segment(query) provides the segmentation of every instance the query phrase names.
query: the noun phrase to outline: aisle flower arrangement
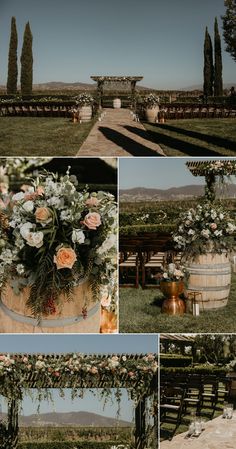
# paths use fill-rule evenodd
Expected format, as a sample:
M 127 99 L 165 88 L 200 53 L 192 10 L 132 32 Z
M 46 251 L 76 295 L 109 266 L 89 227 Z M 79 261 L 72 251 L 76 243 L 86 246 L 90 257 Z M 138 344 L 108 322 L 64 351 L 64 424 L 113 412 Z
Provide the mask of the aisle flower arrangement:
M 95 101 L 91 94 L 86 93 L 82 93 L 77 96 L 74 97 L 75 102 L 77 106 L 82 107 L 80 106 L 85 106 L 92 105 L 94 102 Z
M 160 100 L 158 96 L 152 93 L 149 94 L 144 96 L 143 101 L 144 107 L 148 108 L 152 108 L 158 105 L 159 105 Z
M 74 288 L 80 284 L 84 279 L 89 279 L 92 288 L 94 302 L 103 297 L 105 291 L 107 298 L 114 289 L 113 275 L 116 269 L 116 206 L 113 195 L 102 191 L 89 193 L 88 189 L 77 191 L 78 182 L 76 176 L 71 176 L 68 169 L 67 174 L 61 177 L 47 172 L 41 175 L 28 186 L 23 186 L 24 190 L 13 195 L 7 208 L 0 211 L 0 285 L 3 289 L 6 284 L 10 284 L 16 294 L 20 293 L 24 288 L 29 287 L 27 303 L 35 317 L 55 313 L 56 308 L 61 300 L 61 293 L 69 300 Z
M 234 234 L 236 230 L 235 221 L 230 218 L 228 212 L 223 209 L 222 206 L 213 205 L 206 201 L 205 203 L 197 205 L 194 209 L 192 208 L 185 212 L 180 216 L 180 223 L 177 230 L 173 235 L 173 239 L 176 245 L 177 249 L 184 253 L 187 258 L 191 258 L 200 254 L 205 254 L 208 252 L 222 253 L 224 251 L 229 251 L 235 246 L 233 233 Z
M 162 281 L 171 282 L 177 282 L 183 280 L 185 276 L 185 271 L 184 267 L 174 263 L 171 263 L 163 267 L 163 272 L 159 274 Z

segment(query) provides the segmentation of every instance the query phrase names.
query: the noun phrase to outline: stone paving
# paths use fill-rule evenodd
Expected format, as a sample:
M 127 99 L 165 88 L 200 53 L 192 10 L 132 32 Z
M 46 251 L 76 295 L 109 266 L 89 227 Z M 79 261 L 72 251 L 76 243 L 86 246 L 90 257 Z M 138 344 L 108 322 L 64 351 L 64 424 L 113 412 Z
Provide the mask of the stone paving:
M 77 156 L 105 156 L 121 157 L 144 156 L 166 156 L 159 145 L 151 141 L 150 137 L 142 124 L 134 120 L 129 110 L 125 109 L 110 109 L 108 108 L 104 110 L 104 115 L 101 121 L 97 121 L 93 127 L 90 133 L 78 152 Z
M 199 437 L 186 438 L 187 433 L 183 433 L 175 436 L 171 441 L 165 441 L 161 442 L 160 449 L 235 449 L 236 445 L 236 414 L 235 411 L 232 420 L 226 419 L 222 419 L 222 416 L 219 417 L 207 422 L 206 427 Z

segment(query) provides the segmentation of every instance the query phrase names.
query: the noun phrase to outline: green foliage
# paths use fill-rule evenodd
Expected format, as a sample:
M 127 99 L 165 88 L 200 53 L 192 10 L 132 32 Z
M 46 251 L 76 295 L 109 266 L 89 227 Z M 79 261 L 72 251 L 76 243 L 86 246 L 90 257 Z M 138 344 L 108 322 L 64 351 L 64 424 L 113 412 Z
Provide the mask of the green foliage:
M 222 61 L 221 44 L 221 40 L 219 32 L 217 18 L 215 18 L 214 31 L 214 49 L 215 53 L 214 54 L 215 58 L 214 73 L 214 96 L 219 97 L 223 95 L 223 89 L 222 68 Z
M 192 357 L 189 356 L 168 354 L 162 354 L 160 358 L 160 363 L 162 367 L 186 367 L 191 365 L 193 361 Z
M 28 95 L 32 93 L 33 79 L 33 58 L 32 47 L 33 37 L 31 31 L 29 22 L 28 21 L 25 27 L 23 44 L 21 56 L 21 91 L 22 95 Z
M 214 75 L 213 56 L 213 52 L 211 38 L 206 27 L 205 35 L 204 48 L 204 84 L 203 86 L 204 96 L 208 97 L 213 95 L 213 85 Z
M 8 68 L 7 89 L 7 94 L 16 94 L 17 90 L 17 79 L 18 75 L 17 60 L 17 51 L 18 39 L 17 34 L 16 21 L 15 17 L 12 17 L 11 22 L 11 32 L 9 49 L 8 62 Z
M 132 236 L 145 234 L 146 233 L 164 233 L 168 234 L 175 230 L 175 224 L 153 224 L 149 225 L 134 225 L 120 226 L 119 228 L 119 232 L 120 236 L 132 235 Z
M 222 16 L 223 24 L 223 34 L 226 45 L 226 50 L 232 57 L 236 62 L 236 30 L 235 32 L 236 26 L 236 0 L 225 0 L 225 4 L 226 10 L 224 16 Z

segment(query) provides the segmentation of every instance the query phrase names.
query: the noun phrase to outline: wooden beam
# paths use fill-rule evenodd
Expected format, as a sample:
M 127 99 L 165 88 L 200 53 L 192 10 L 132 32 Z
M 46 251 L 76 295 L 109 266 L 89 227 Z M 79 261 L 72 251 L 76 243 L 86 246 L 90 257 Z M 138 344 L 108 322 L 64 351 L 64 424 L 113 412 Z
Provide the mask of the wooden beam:
M 145 448 L 146 438 L 146 418 L 145 414 L 146 410 L 145 406 L 146 400 L 144 396 L 138 403 L 135 410 L 135 449 L 143 449 Z

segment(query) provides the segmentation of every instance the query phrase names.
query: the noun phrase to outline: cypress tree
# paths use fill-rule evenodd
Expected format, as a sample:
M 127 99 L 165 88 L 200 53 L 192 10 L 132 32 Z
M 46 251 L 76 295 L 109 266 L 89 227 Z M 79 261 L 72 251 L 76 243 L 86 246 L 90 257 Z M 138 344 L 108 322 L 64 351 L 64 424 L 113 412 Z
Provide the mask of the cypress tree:
M 203 89 L 205 98 L 213 95 L 213 87 L 214 75 L 213 56 L 213 52 L 211 38 L 206 27 L 205 35 L 204 48 L 204 84 Z
M 225 0 L 225 6 L 226 8 L 225 15 L 222 16 L 223 24 L 223 34 L 226 45 L 226 51 L 229 52 L 233 59 L 236 61 L 236 0 Z
M 31 31 L 29 22 L 27 22 L 24 33 L 23 44 L 21 56 L 21 91 L 22 95 L 28 95 L 32 94 L 33 78 L 33 58 L 32 47 L 33 37 Z
M 8 68 L 7 89 L 7 94 L 16 94 L 17 92 L 17 79 L 18 75 L 17 60 L 17 51 L 18 39 L 17 34 L 16 21 L 15 17 L 12 17 L 11 22 L 11 32 L 9 48 L 8 61 Z
M 221 44 L 221 40 L 219 32 L 217 18 L 215 18 L 214 31 L 214 48 L 215 54 L 214 63 L 215 61 L 214 68 L 214 96 L 222 96 L 223 94 L 223 90 L 222 69 L 222 61 Z

